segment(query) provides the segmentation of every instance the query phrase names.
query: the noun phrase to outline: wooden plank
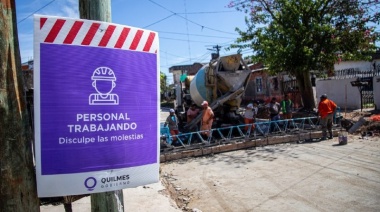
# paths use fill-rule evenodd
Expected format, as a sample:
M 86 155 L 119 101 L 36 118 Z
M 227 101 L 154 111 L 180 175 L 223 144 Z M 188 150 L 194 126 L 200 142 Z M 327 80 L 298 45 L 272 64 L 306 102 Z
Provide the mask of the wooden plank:
M 300 141 L 309 140 L 311 139 L 311 137 L 310 133 L 301 133 L 303 134 L 299 134 L 299 139 Z

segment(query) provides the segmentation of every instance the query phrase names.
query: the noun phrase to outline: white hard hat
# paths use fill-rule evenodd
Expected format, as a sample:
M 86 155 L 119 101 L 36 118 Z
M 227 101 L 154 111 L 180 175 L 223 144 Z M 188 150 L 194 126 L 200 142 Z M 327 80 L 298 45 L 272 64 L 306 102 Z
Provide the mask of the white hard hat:
M 113 70 L 107 67 L 98 67 L 93 73 L 92 77 L 90 78 L 93 80 L 109 80 L 116 81 L 116 78 L 114 73 Z
M 174 113 L 176 111 L 174 109 L 170 109 L 169 111 L 170 113 Z

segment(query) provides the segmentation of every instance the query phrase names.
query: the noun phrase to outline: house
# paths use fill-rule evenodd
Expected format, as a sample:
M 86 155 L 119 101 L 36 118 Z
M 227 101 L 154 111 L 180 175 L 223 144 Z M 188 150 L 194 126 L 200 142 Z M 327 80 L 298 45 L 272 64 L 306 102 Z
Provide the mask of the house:
M 174 103 L 174 108 L 175 108 L 179 111 L 185 111 L 185 108 L 183 107 L 184 103 L 191 104 L 190 89 L 189 91 L 190 85 L 190 83 L 192 79 L 203 65 L 204 64 L 198 63 L 194 63 L 191 65 L 183 65 L 173 66 L 169 68 L 169 73 L 173 73 L 173 83 L 175 83 L 169 87 L 173 87 L 172 88 L 170 92 L 170 97 L 175 100 Z
M 24 78 L 24 82 L 25 90 L 28 90 L 33 89 L 33 67 L 34 61 L 32 60 L 29 61 L 24 63 L 22 63 L 22 74 Z
M 246 102 L 257 101 L 266 103 L 270 102 L 271 98 L 275 97 L 279 103 L 283 98 L 284 94 L 287 94 L 293 102 L 295 108 L 301 107 L 301 96 L 295 79 L 284 73 L 274 75 L 270 75 L 268 70 L 260 63 L 248 65 L 252 72 L 248 83 L 246 88 L 243 100 Z
M 173 66 L 169 68 L 169 73 L 172 73 L 173 75 L 173 83 L 176 85 L 180 84 L 181 79 L 180 81 L 181 76 L 185 75 L 188 76 L 194 76 L 203 65 L 204 64 L 198 63 L 194 63 L 190 65 L 181 65 Z
M 334 74 L 326 79 L 320 79 L 316 81 L 316 97 L 326 93 L 335 103 L 343 109 L 345 108 L 354 109 L 372 108 L 376 106 L 379 110 L 380 102 L 380 50 L 377 50 L 373 56 L 371 61 L 342 61 L 334 65 Z M 365 81 L 366 84 L 361 86 L 360 81 Z

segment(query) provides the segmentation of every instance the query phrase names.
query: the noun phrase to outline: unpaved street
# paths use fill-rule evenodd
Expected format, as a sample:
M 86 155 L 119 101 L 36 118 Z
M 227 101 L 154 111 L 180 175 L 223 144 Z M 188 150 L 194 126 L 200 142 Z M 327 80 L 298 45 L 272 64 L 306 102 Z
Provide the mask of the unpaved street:
M 226 212 L 278 211 L 324 211 L 328 212 L 351 211 L 380 211 L 380 138 L 375 136 L 362 139 L 357 136 L 349 136 L 347 145 L 338 146 L 338 138 L 320 142 L 311 142 L 300 144 L 295 143 L 267 146 L 218 154 L 202 157 L 184 159 L 165 163 L 161 163 L 160 183 L 149 185 L 124 190 L 124 197 L 125 211 L 157 212 L 180 211 L 174 204 L 174 199 L 183 211 Z M 73 203 L 73 211 L 91 211 L 89 196 Z M 41 206 L 41 211 L 55 211 L 64 212 L 63 205 L 55 206 Z M 161 112 L 161 123 L 166 119 L 168 112 Z
M 193 158 L 161 164 L 161 177 L 171 186 L 173 193 L 177 193 L 177 202 L 182 203 L 183 209 L 191 211 L 194 207 L 204 212 L 223 211 L 237 212 L 242 211 L 380 211 L 380 138 L 370 136 L 368 140 L 350 136 L 348 140 L 348 145 L 340 146 L 337 139 L 318 142 L 312 142 L 301 144 L 284 144 L 237 151 L 197 158 Z

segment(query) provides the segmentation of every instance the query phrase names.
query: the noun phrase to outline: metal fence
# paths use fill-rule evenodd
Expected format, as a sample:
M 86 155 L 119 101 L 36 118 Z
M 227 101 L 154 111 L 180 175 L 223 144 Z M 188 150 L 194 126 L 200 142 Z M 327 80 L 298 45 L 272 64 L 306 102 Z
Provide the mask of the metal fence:
M 380 66 L 379 64 L 376 68 L 376 69 L 362 71 L 357 68 L 351 68 L 339 70 L 337 70 L 334 72 L 334 76 L 330 77 L 333 79 L 348 79 L 360 77 L 369 77 L 380 76 Z
M 355 79 L 357 83 L 358 82 L 362 82 L 365 81 L 366 83 L 364 84 L 356 85 L 358 88 L 360 93 L 361 99 L 361 109 L 366 108 L 373 108 L 374 106 L 374 100 L 373 81 L 373 77 L 378 76 L 380 76 L 380 64 L 376 65 L 375 63 L 372 70 L 369 70 L 363 71 L 356 68 L 352 68 L 339 70 L 335 71 L 335 76 L 332 77 L 332 79 Z
M 210 136 L 203 135 L 206 131 L 200 131 L 185 133 L 180 133 L 179 135 L 175 135 L 177 141 L 173 142 L 173 137 L 170 133 L 167 127 L 161 127 L 161 135 L 162 141 L 169 145 L 175 144 L 186 148 L 196 144 L 205 144 L 229 142 L 235 140 L 258 139 L 256 138 L 292 134 L 298 134 L 304 132 L 309 132 L 319 130 L 319 121 L 318 117 L 306 117 L 304 118 L 298 118 L 274 121 L 268 121 L 256 122 L 253 124 L 245 124 L 211 129 L 209 132 Z M 335 125 L 337 126 L 337 118 L 334 118 Z M 340 111 L 336 114 L 339 114 L 335 117 L 340 117 Z M 248 127 L 247 131 L 243 130 Z

